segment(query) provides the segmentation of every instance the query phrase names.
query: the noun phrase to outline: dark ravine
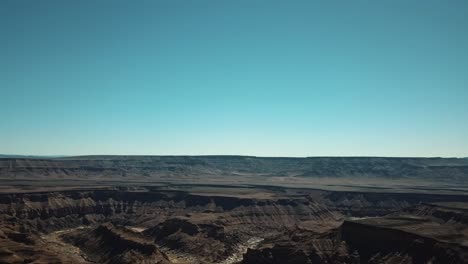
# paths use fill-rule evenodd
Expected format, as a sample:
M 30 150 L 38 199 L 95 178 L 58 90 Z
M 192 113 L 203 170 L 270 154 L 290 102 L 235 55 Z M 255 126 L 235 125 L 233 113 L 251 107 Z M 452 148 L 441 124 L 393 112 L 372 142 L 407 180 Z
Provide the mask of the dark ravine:
M 386 256 L 390 256 L 401 261 L 409 260 L 413 263 L 465 263 L 468 258 L 468 247 L 460 245 L 456 245 L 413 233 L 400 230 L 396 228 L 388 228 L 351 221 L 345 221 L 342 227 L 342 238 L 352 249 L 356 249 L 359 253 L 361 261 L 365 263 L 380 263 Z

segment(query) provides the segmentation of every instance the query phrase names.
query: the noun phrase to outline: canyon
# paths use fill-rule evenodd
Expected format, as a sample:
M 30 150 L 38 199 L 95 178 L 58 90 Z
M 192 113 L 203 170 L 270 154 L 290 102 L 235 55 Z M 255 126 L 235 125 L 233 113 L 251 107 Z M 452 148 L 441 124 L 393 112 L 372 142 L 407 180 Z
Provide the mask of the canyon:
M 244 263 L 468 263 L 468 193 L 466 189 L 467 159 L 365 158 L 263 158 L 236 156 L 170 157 L 148 157 L 99 156 L 39 159 L 7 158 L 0 159 L 0 263 Z

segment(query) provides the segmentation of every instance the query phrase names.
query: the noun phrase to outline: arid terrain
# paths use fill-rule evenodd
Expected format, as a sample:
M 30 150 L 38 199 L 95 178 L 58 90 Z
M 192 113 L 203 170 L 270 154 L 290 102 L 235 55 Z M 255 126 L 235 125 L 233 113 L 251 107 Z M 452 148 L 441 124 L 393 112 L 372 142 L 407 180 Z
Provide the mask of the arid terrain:
M 242 156 L 82 156 L 78 157 L 43 158 L 4 157 L 0 159 L 0 263 L 254 263 L 468 263 L 468 159 L 446 158 L 331 158 L 327 157 L 307 158 L 262 158 Z

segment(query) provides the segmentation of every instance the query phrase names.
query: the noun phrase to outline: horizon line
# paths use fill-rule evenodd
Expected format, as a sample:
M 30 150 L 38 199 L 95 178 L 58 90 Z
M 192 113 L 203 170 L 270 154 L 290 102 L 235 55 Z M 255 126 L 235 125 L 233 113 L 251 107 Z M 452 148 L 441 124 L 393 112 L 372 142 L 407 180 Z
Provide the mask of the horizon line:
M 449 158 L 464 159 L 468 158 L 468 156 L 397 156 L 361 155 L 330 155 L 302 156 L 265 156 L 259 155 L 237 154 L 94 154 L 72 155 L 58 155 L 16 154 L 0 154 L 0 158 L 62 158 L 85 157 L 241 157 L 264 158 L 429 158 Z

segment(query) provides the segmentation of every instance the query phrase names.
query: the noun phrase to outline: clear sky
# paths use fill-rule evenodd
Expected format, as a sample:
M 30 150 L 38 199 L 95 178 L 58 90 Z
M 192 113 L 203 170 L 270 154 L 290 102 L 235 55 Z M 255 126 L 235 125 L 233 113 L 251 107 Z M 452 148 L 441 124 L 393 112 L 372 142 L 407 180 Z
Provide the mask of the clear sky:
M 468 156 L 468 1 L 462 0 L 313 1 L 209 0 L 93 1 L 3 0 L 0 5 L 0 153 L 44 155 L 113 154 L 240 154 L 270 156 Z

